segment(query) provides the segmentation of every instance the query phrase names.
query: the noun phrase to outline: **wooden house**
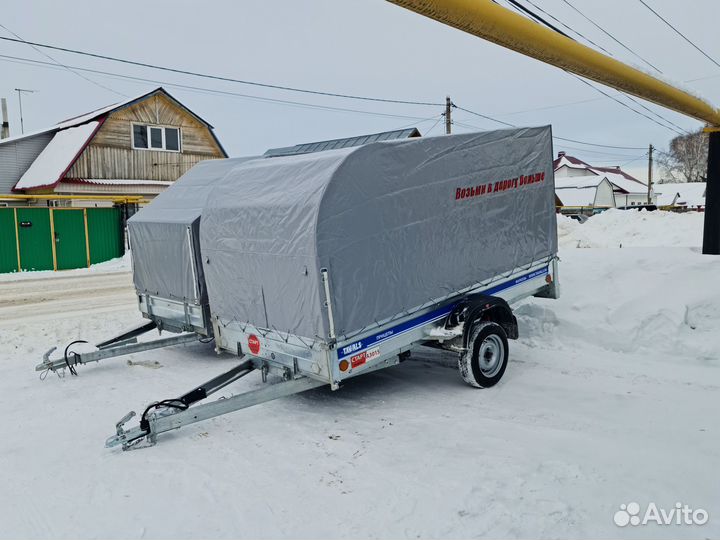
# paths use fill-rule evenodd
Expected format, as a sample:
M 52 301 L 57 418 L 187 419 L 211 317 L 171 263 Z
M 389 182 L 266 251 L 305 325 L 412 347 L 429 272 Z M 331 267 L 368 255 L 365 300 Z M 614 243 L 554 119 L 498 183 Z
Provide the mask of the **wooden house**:
M 0 140 L 0 203 L 4 193 L 48 195 L 48 202 L 56 195 L 89 196 L 141 196 L 147 200 L 152 199 L 199 161 L 227 157 L 210 124 L 194 113 L 161 87 L 148 93 L 68 120 L 44 130 Z M 90 199 L 53 200 L 52 205 L 97 206 L 97 202 Z

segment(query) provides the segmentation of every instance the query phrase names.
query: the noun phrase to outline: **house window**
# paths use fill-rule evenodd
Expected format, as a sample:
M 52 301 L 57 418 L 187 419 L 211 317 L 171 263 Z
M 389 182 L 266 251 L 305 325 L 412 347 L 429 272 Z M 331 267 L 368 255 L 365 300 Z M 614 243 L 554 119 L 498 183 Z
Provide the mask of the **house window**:
M 180 128 L 138 124 L 132 124 L 133 149 L 145 149 L 178 152 L 180 151 Z

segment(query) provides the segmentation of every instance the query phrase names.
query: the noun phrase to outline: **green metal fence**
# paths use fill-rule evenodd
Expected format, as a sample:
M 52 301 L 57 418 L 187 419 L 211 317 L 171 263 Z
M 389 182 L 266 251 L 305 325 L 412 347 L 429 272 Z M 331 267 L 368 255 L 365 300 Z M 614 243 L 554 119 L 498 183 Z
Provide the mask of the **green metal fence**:
M 0 273 L 39 270 L 60 270 L 84 267 L 124 255 L 122 214 L 119 208 L 51 208 L 23 207 L 21 208 L 0 208 Z

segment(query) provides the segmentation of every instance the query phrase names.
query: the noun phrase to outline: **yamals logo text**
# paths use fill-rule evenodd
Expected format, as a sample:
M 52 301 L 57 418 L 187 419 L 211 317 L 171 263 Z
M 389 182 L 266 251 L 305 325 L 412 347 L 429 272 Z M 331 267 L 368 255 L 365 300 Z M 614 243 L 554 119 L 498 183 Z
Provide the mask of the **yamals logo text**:
M 650 502 L 643 513 L 639 504 L 635 501 L 627 504 L 621 504 L 619 510 L 614 514 L 613 519 L 615 524 L 620 527 L 646 525 L 652 523 L 659 525 L 703 525 L 707 523 L 709 519 L 709 515 L 707 511 L 703 509 L 692 509 L 688 505 L 677 502 L 671 509 L 659 508 L 654 502 Z

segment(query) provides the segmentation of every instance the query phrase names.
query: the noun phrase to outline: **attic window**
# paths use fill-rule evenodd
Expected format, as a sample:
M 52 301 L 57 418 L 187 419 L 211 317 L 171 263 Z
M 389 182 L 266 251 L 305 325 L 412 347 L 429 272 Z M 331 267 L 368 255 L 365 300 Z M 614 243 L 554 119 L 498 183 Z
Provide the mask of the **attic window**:
M 132 143 L 134 149 L 144 149 L 176 152 L 180 152 L 180 128 L 139 124 L 132 124 Z

